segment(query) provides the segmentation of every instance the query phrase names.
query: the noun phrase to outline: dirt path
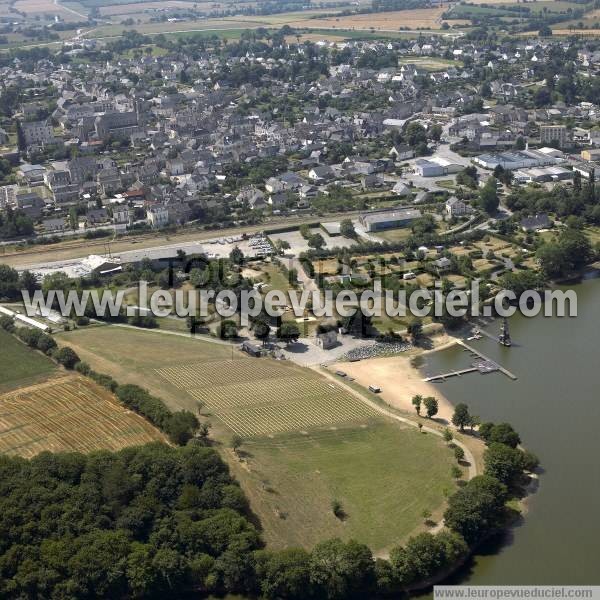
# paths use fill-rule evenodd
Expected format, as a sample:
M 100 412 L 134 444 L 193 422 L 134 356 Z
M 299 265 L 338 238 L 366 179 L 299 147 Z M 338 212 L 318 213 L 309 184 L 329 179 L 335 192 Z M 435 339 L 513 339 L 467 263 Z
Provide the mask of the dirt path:
M 407 425 L 414 427 L 418 427 L 418 423 L 409 418 L 401 416 L 393 412 L 388 410 L 365 396 L 330 373 L 324 370 L 314 368 L 321 374 L 345 389 L 363 402 L 367 404 L 381 414 Z M 478 474 L 476 462 L 473 454 L 469 448 L 463 443 L 455 439 L 453 440 L 456 445 L 462 448 L 465 454 L 465 458 L 469 465 L 467 478 L 470 480 Z M 443 438 L 442 433 L 438 430 L 424 425 L 421 430 Z

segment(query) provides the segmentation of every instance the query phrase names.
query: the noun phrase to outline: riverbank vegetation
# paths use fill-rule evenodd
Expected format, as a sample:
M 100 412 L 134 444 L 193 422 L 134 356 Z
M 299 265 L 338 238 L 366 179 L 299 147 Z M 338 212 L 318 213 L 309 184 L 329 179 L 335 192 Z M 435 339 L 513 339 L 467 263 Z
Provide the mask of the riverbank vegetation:
M 249 510 L 247 501 L 215 450 L 208 447 L 206 436 L 174 440 L 186 446 L 175 448 L 158 443 L 111 453 L 39 455 L 31 460 L 4 457 L 0 459 L 0 529 L 5 532 L 0 548 L 1 594 L 7 598 L 60 597 L 132 597 L 149 598 L 170 595 L 221 593 L 238 593 L 269 599 L 336 599 L 375 597 L 415 589 L 443 577 L 466 559 L 472 547 L 507 523 L 512 513 L 505 503 L 513 497 L 523 473 L 537 464 L 516 447 L 520 440 L 508 425 L 484 425 L 481 436 L 490 444 L 485 455 L 485 473 L 463 484 L 450 496 L 444 517 L 446 528 L 439 533 L 422 533 L 391 549 L 388 560 L 375 559 L 369 546 L 353 540 L 343 541 L 336 538 L 317 543 L 310 551 L 294 548 L 279 551 L 265 549 L 259 525 Z M 119 386 L 113 379 L 95 374 L 96 379 L 115 391 L 121 400 L 160 426 L 163 408 L 134 386 Z M 78 370 L 92 374 L 79 362 L 74 363 Z

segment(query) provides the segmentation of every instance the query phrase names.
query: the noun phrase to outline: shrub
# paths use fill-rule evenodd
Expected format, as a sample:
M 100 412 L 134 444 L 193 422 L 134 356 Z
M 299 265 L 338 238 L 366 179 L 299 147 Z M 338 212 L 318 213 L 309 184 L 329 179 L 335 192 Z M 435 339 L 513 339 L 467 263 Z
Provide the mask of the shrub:
M 111 377 L 107 375 L 90 370 L 89 375 L 90 378 L 110 391 L 114 393 L 118 387 L 118 383 Z
M 199 425 L 197 418 L 190 411 L 180 411 L 172 414 L 165 424 L 165 431 L 171 440 L 178 445 L 185 445 L 193 436 Z
M 89 376 L 91 372 L 91 368 L 90 368 L 89 364 L 86 363 L 82 361 L 79 361 L 75 366 L 75 370 L 84 375 Z
M 39 337 L 37 341 L 37 349 L 43 352 L 48 355 L 52 353 L 56 349 L 57 345 L 55 340 L 49 334 L 42 333 Z
M 10 333 L 14 333 L 15 329 L 14 321 L 12 317 L 7 315 L 1 315 L 0 318 L 0 327 L 4 330 Z
M 67 369 L 73 369 L 80 360 L 79 356 L 68 346 L 64 346 L 54 352 L 54 358 L 62 365 Z
M 128 407 L 145 417 L 153 424 L 162 430 L 166 430 L 167 424 L 172 414 L 167 408 L 161 400 L 153 396 L 146 390 L 136 385 L 130 384 L 125 384 L 117 387 L 115 392 L 120 401 Z

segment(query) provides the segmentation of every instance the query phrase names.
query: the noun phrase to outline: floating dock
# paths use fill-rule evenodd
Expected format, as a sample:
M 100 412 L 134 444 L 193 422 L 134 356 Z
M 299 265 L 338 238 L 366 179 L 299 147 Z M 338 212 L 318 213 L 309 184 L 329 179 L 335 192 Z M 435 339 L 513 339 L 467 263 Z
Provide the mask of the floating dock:
M 511 379 L 516 380 L 517 376 L 465 342 L 459 340 L 456 342 L 477 359 L 472 363 L 470 367 L 441 374 L 422 379 L 426 382 L 439 382 L 444 381 L 450 377 L 461 376 L 468 373 L 477 372 L 485 374 L 499 371 Z

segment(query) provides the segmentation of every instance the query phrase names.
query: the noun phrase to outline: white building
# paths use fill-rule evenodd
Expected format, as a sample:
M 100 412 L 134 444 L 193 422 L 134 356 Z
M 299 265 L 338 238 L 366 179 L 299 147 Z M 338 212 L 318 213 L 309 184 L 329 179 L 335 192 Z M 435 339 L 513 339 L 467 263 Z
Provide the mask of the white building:
M 169 217 L 168 210 L 166 206 L 155 206 L 148 209 L 146 213 L 147 222 L 152 228 L 157 229 L 164 227 L 168 225 Z

